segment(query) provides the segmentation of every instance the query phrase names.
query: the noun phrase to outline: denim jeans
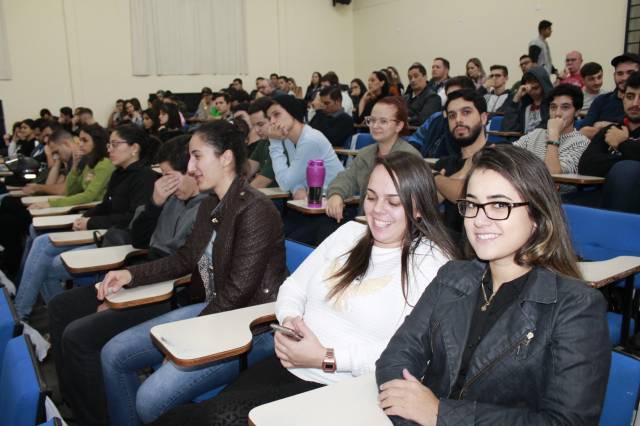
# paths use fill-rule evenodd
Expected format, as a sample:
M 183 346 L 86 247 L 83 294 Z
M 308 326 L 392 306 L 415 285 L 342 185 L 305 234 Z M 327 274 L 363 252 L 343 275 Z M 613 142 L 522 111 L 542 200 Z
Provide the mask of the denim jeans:
M 151 422 L 175 406 L 186 403 L 198 396 L 214 388 L 232 382 L 239 374 L 239 358 L 219 361 L 204 368 L 188 369 L 179 368 L 170 362 L 164 364 L 140 385 L 137 374 L 139 370 L 161 363 L 164 355 L 154 346 L 150 337 L 150 329 L 157 325 L 189 318 L 197 316 L 204 307 L 204 302 L 175 310 L 159 317 L 133 327 L 111 339 L 103 349 L 101 356 L 109 416 L 111 424 L 126 425 L 136 425 Z M 248 364 L 251 365 L 274 353 L 272 333 L 264 333 L 254 337 L 252 348 L 248 355 Z M 210 337 L 215 339 L 215 329 Z
M 25 262 L 25 268 L 22 275 L 15 300 L 16 311 L 20 319 L 27 319 L 37 299 L 38 294 L 41 294 L 46 304 L 55 296 L 64 290 L 60 283 L 72 277 L 65 268 L 59 255 L 67 251 L 87 249 L 89 245 L 56 247 L 51 242 L 47 233 L 35 238 Z

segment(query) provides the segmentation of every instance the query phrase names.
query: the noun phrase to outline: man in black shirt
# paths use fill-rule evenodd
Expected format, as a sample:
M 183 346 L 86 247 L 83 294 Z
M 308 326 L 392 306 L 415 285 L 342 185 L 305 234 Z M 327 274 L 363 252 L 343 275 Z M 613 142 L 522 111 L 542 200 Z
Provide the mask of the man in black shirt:
M 487 122 L 486 102 L 483 96 L 473 89 L 463 89 L 449 93 L 445 111 L 450 132 L 454 143 L 460 147 L 462 156 L 453 156 L 443 157 L 433 166 L 436 173 L 434 178 L 440 201 L 445 201 L 445 224 L 451 229 L 457 232 L 461 232 L 462 218 L 457 212 L 456 201 L 462 197 L 461 193 L 464 180 L 471 167 L 471 160 L 474 154 L 482 149 L 486 144 L 484 129 Z
M 342 96 L 340 88 L 336 86 L 323 87 L 320 93 L 320 98 L 324 107 L 322 110 L 318 110 L 309 124 L 310 126 L 323 133 L 334 147 L 340 147 L 344 146 L 346 139 L 355 133 L 353 118 L 342 109 Z
M 618 210 L 636 213 L 640 213 L 640 72 L 634 72 L 627 80 L 622 99 L 625 117 L 622 125 L 612 124 L 604 128 L 597 133 L 581 157 L 578 168 L 581 174 L 606 177 L 606 182 L 601 192 L 594 192 L 601 197 L 595 204 L 607 209 Z M 580 199 L 570 199 L 569 201 L 583 204 Z
M 442 102 L 440 97 L 433 91 L 427 87 L 428 83 L 426 69 L 421 63 L 413 63 L 408 70 L 408 77 L 410 86 L 404 96 L 409 112 L 409 117 L 408 121 L 410 126 L 419 126 L 434 113 L 441 110 Z

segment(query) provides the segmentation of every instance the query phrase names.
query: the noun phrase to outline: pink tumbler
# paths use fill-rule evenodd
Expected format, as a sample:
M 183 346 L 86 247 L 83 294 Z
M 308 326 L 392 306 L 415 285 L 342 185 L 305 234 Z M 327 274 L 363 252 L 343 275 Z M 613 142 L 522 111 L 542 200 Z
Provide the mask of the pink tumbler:
M 325 169 L 323 160 L 309 160 L 308 163 L 306 172 L 308 192 L 308 207 L 322 207 L 322 194 L 325 176 Z

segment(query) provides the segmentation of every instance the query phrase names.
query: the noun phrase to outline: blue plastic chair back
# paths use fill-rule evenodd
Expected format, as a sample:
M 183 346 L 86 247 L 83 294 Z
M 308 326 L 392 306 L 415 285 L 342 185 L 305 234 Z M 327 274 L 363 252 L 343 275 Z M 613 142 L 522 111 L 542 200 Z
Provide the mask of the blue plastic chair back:
M 581 128 L 585 126 L 586 122 L 586 119 L 582 118 L 584 119 L 580 119 L 575 122 L 575 126 L 576 130 L 580 130 Z
M 612 354 L 612 360 L 608 383 L 602 412 L 599 424 L 601 426 L 609 426 L 630 425 L 632 421 L 633 413 L 638 401 L 638 393 L 640 386 L 640 360 L 630 356 L 614 351 Z
M 640 256 L 640 239 L 637 232 L 640 228 L 640 215 L 592 208 L 567 204 L 563 204 L 568 223 L 573 244 L 579 256 L 588 260 L 604 260 L 623 255 Z
M 13 304 L 10 300 L 7 290 L 3 287 L 0 293 L 0 375 L 2 371 L 2 361 L 4 358 L 4 353 L 7 343 L 13 338 L 22 333 L 22 326 L 18 318 Z
M 286 265 L 289 273 L 293 273 L 298 267 L 306 258 L 313 250 L 313 247 L 293 241 L 289 240 L 285 240 Z
M 502 131 L 502 122 L 504 117 L 496 115 L 491 118 L 489 122 L 489 131 Z M 487 142 L 492 143 L 501 143 L 508 142 L 508 139 L 504 137 L 495 135 L 488 135 Z
M 27 336 L 21 335 L 10 340 L 7 345 L 4 356 L 2 373 L 0 377 L 0 409 L 2 424 L 17 426 L 32 426 L 44 420 L 44 409 L 45 387 L 39 372 L 31 344 Z
M 350 149 L 354 149 L 358 150 L 372 144 L 376 143 L 371 134 L 367 133 L 358 133 L 353 136 Z

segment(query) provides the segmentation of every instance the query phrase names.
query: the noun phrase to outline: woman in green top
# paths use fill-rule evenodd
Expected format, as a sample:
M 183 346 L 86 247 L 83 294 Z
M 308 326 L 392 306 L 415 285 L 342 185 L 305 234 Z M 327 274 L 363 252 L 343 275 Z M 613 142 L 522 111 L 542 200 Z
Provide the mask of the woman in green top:
M 109 135 L 106 130 L 97 124 L 85 126 L 81 129 L 77 148 L 70 146 L 67 140 L 51 148 L 58 152 L 59 156 L 72 155 L 71 167 L 66 180 L 66 196 L 62 198 L 50 199 L 46 202 L 31 204 L 30 209 L 67 206 L 87 203 L 102 200 L 112 173 L 116 169 L 108 158 L 106 147 Z

